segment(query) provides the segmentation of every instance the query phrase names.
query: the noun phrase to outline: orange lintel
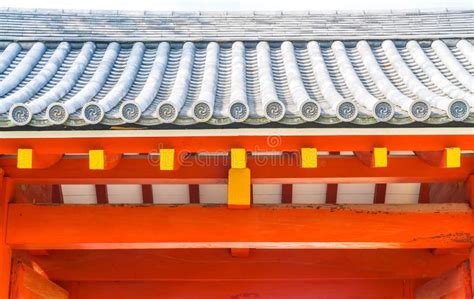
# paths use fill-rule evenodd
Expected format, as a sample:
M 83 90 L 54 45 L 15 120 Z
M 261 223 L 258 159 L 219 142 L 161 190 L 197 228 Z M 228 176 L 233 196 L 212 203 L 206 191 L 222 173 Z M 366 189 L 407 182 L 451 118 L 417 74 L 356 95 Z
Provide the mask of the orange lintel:
M 10 204 L 7 232 L 7 243 L 16 249 L 56 249 L 185 248 L 207 247 L 222 248 L 462 248 L 472 246 L 471 238 L 474 218 L 468 204 L 442 204 L 393 206 L 389 205 L 347 206 L 315 206 L 311 207 L 257 206 L 247 210 L 230 210 L 223 206 L 211 207 L 193 205 L 129 207 L 125 206 L 53 206 L 22 204 Z
M 155 281 L 149 282 L 92 282 L 64 282 L 60 283 L 70 292 L 71 298 L 90 299 L 117 298 L 125 299 L 148 298 L 156 298 L 179 299 L 192 297 L 194 299 L 225 298 L 271 298 L 275 299 L 292 298 L 304 299 L 323 298 L 354 298 L 355 294 L 363 294 L 363 298 L 387 298 L 388 293 L 391 299 L 407 299 L 406 281 L 400 280 L 335 280 L 329 281 L 325 280 L 308 282 L 295 280 L 277 281 L 241 281 Z
M 379 168 L 372 168 L 364 166 L 356 157 L 350 156 L 327 157 L 321 156 L 319 160 L 318 169 L 304 169 L 299 167 L 292 158 L 269 158 L 265 161 L 262 157 L 248 159 L 247 164 L 252 173 L 252 183 L 344 183 L 369 182 L 373 183 L 408 182 L 433 182 L 464 181 L 474 170 L 474 156 L 463 156 L 461 167 L 457 168 L 434 168 L 415 156 L 403 157 L 399 156 L 391 157 L 389 167 Z M 188 184 L 205 183 L 227 183 L 229 164 L 228 158 L 220 157 L 201 160 L 197 158 L 191 158 L 175 171 L 162 171 L 145 157 L 141 158 L 122 158 L 122 162 L 112 170 L 94 171 L 88 169 L 88 162 L 86 158 L 63 159 L 56 165 L 47 169 L 37 170 L 27 170 L 17 169 L 15 159 L 0 158 L 0 167 L 5 170 L 6 175 L 14 179 L 19 183 L 58 184 L 73 183 L 94 184 L 117 183 L 126 183 L 149 184 L 153 183 L 180 182 Z
M 441 255 L 434 255 L 430 250 L 418 249 L 395 250 L 391 249 L 371 250 L 358 249 L 354 250 L 299 250 L 251 249 L 247 258 L 237 259 L 229 254 L 229 249 L 216 249 L 202 248 L 197 249 L 105 250 L 68 250 L 50 251 L 48 256 L 34 256 L 29 258 L 44 270 L 52 281 L 160 281 L 225 280 L 280 280 L 369 279 L 401 279 L 434 278 L 454 268 L 469 257 L 470 249 L 448 249 Z

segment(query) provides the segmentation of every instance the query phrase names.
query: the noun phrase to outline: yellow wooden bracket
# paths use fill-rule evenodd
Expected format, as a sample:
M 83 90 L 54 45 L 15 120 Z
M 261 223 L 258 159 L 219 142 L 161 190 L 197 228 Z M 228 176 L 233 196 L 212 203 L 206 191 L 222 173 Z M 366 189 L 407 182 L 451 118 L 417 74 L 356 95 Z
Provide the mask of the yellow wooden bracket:
M 435 167 L 448 168 L 457 168 L 461 167 L 461 149 L 458 147 L 453 147 L 451 148 L 446 148 L 443 150 L 437 151 L 415 152 L 418 157 L 427 163 Z
M 32 169 L 33 167 L 33 150 L 31 149 L 18 149 L 17 152 L 17 168 L 22 169 Z
M 388 153 L 387 148 L 383 147 L 384 148 L 377 148 L 377 147 L 373 149 L 373 159 L 372 166 L 376 168 L 383 168 L 387 167 L 388 163 Z
M 317 168 L 317 149 L 315 148 L 301 148 L 301 167 L 304 168 Z
M 246 168 L 246 150 L 242 148 L 232 148 L 231 151 L 231 168 L 238 169 Z
M 102 149 L 95 149 L 93 150 L 89 150 L 89 169 L 92 170 L 108 170 L 113 168 L 118 165 L 121 159 L 122 155 L 120 154 L 113 154 L 107 153 Z
M 173 149 L 160 149 L 160 170 L 168 171 L 175 170 L 175 150 Z
M 459 168 L 461 165 L 461 149 L 457 147 L 453 147 L 455 148 L 448 148 L 444 149 L 443 156 L 444 165 L 443 166 L 447 168 Z
M 89 169 L 94 170 L 104 170 L 105 168 L 105 155 L 104 150 L 89 150 Z
M 43 169 L 48 168 L 59 162 L 63 156 L 63 154 L 53 153 L 52 154 L 48 153 L 38 153 L 34 150 L 30 149 L 21 148 L 17 150 L 17 169 Z
M 228 208 L 249 208 L 251 204 L 251 172 L 249 168 L 230 168 L 228 175 Z

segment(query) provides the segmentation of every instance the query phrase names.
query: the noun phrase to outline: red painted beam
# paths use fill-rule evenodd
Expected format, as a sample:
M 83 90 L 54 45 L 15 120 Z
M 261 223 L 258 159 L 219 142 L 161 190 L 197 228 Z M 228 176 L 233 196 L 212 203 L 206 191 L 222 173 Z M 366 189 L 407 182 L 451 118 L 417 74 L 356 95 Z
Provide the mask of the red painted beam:
M 186 281 L 136 282 L 62 282 L 61 285 L 69 291 L 71 299 L 92 299 L 115 298 L 125 299 L 150 298 L 180 299 L 187 298 L 199 299 L 220 298 L 243 299 L 259 299 L 263 298 L 280 299 L 294 298 L 303 299 L 326 298 L 343 298 L 347 299 L 368 298 L 407 299 L 407 293 L 405 289 L 406 281 L 400 280 L 381 280 L 365 281 L 361 280 L 303 281 L 294 280 L 280 281 L 250 281 L 240 280 L 238 281 Z
M 314 206 L 310 207 L 258 206 L 243 210 L 232 210 L 224 206 L 198 206 L 194 205 L 168 206 L 71 206 L 67 205 L 55 206 L 23 204 L 10 204 L 7 234 L 7 243 L 16 249 L 92 249 L 209 247 L 220 248 L 458 248 L 471 247 L 472 243 L 473 222 L 472 211 L 467 204 L 442 204 L 393 206 L 389 205 L 347 206 Z
M 244 259 L 236 259 L 231 256 L 228 249 L 202 249 L 120 250 L 70 250 L 50 251 L 48 256 L 34 256 L 30 259 L 42 268 L 51 280 L 59 281 L 196 281 L 242 280 L 291 280 L 364 279 L 428 279 L 437 277 L 454 268 L 469 257 L 470 249 L 454 249 L 446 251 L 443 255 L 433 255 L 430 250 L 418 249 L 342 250 L 296 250 L 292 249 L 282 250 L 252 249 L 249 256 Z
M 0 154 L 16 154 L 18 148 L 30 148 L 39 154 L 44 153 L 52 154 L 57 153 L 61 154 L 68 153 L 86 153 L 91 149 L 103 149 L 108 153 L 156 153 L 160 144 L 165 148 L 174 148 L 178 155 L 185 152 L 219 152 L 228 151 L 232 148 L 244 148 L 248 151 L 283 151 L 298 152 L 301 148 L 310 146 L 317 147 L 319 151 L 370 151 L 375 147 L 385 147 L 392 151 L 436 151 L 451 147 L 459 147 L 464 150 L 474 150 L 474 135 L 375 135 L 339 136 L 278 136 L 277 144 L 268 141 L 268 136 L 214 136 L 195 137 L 191 136 L 181 137 L 125 137 L 79 138 L 0 138 Z
M 275 163 L 269 157 L 268 163 L 262 163 L 262 156 L 257 160 L 249 157 L 247 164 L 252 173 L 252 183 L 354 183 L 358 182 L 387 183 L 414 182 L 454 182 L 466 180 L 469 175 L 474 172 L 474 156 L 463 156 L 461 168 L 435 168 L 414 157 L 389 157 L 389 166 L 385 168 L 375 168 L 365 167 L 356 157 L 343 156 L 339 157 L 318 157 L 318 169 L 304 169 L 299 167 L 291 159 L 283 158 Z M 201 160 L 197 157 L 186 160 L 177 171 L 160 171 L 158 167 L 145 158 L 123 158 L 120 164 L 112 170 L 92 171 L 88 169 L 88 160 L 83 158 L 64 159 L 51 168 L 38 170 L 24 170 L 16 168 L 16 160 L 11 158 L 0 159 L 0 166 L 4 169 L 6 176 L 13 178 L 19 183 L 40 183 L 49 184 L 80 183 L 84 184 L 131 183 L 147 184 L 154 183 L 223 183 L 227 181 L 229 162 L 228 158 L 220 158 Z

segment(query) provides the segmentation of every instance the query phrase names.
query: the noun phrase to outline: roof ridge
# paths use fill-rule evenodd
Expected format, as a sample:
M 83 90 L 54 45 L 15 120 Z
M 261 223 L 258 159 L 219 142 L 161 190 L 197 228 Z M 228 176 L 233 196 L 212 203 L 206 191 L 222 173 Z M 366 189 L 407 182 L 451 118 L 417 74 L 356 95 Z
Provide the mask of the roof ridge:
M 392 15 L 405 14 L 424 14 L 428 13 L 433 14 L 458 13 L 470 13 L 474 11 L 471 7 L 450 9 L 451 8 L 433 8 L 411 9 L 391 9 L 357 10 L 275 10 L 265 11 L 261 10 L 249 11 L 245 10 L 233 11 L 182 11 L 134 10 L 102 10 L 80 9 L 60 9 L 36 8 L 0 7 L 0 13 L 11 13 L 42 14 L 46 15 L 51 14 L 70 14 L 93 15 L 110 15 L 133 16 L 161 15 L 166 16 L 191 16 L 195 17 L 204 16 L 208 17 L 235 16 L 282 15 L 312 15 L 316 14 L 355 15 L 367 15 L 388 14 Z

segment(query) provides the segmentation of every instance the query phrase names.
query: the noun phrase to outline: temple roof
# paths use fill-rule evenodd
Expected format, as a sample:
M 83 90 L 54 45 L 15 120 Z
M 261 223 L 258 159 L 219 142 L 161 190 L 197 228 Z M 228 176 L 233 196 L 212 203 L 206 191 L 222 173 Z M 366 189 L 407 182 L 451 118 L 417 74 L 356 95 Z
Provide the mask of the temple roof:
M 419 11 L 330 13 L 310 12 L 234 13 L 230 12 L 212 13 L 96 12 L 73 11 L 19 10 L 7 9 L 0 12 L 0 126 L 49 126 L 53 125 L 80 126 L 91 124 L 119 125 L 129 123 L 144 126 L 154 126 L 162 124 L 190 125 L 200 123 L 215 125 L 272 123 L 286 125 L 309 123 L 329 125 L 339 123 L 372 124 L 383 122 L 395 125 L 414 123 L 441 124 L 453 122 L 474 123 L 474 11 L 423 12 Z

